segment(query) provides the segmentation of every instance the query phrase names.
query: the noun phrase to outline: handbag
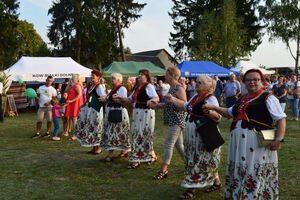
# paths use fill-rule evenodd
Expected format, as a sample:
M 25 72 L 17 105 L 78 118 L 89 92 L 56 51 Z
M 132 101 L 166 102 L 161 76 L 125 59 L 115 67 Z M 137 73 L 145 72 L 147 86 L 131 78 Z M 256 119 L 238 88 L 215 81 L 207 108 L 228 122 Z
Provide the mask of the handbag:
M 110 110 L 108 114 L 108 121 L 114 123 L 118 123 L 122 121 L 122 110 L 120 109 L 113 109 L 115 110 Z
M 216 123 L 213 120 L 209 119 L 208 121 L 201 126 L 198 127 L 196 131 L 200 134 L 201 137 L 205 147 L 208 152 L 211 152 L 225 143 L 225 142 L 220 133 Z
M 256 135 L 258 139 L 258 143 L 260 147 L 264 147 L 268 146 L 271 142 L 275 140 L 276 131 L 277 130 L 273 128 L 273 129 L 260 130 L 256 130 L 254 127 L 253 130 Z M 250 121 L 246 113 L 245 114 L 246 118 L 249 123 Z
M 256 130 L 255 128 L 253 129 L 258 139 L 258 143 L 260 147 L 264 147 L 268 146 L 271 142 L 275 140 L 276 129 L 259 130 Z

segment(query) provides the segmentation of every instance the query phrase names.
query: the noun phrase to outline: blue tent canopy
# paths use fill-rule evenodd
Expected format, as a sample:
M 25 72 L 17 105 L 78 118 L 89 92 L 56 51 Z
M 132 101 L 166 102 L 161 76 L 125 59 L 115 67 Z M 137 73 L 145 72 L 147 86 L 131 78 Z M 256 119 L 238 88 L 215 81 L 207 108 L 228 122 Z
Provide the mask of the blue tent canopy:
M 181 77 L 197 77 L 200 75 L 204 74 L 213 77 L 211 76 L 217 75 L 220 77 L 229 77 L 231 73 L 235 73 L 234 71 L 227 69 L 218 65 L 213 62 L 209 61 L 184 61 L 177 65 L 181 72 Z

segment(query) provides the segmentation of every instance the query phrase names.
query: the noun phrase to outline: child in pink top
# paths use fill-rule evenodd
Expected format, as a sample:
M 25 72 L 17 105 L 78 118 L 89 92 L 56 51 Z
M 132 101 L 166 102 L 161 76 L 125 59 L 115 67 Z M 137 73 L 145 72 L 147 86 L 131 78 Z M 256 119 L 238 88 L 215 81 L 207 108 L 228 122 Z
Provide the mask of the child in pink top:
M 60 119 L 59 121 L 60 115 L 59 110 L 60 108 L 64 108 L 64 106 L 57 105 L 57 101 L 58 102 L 56 98 L 55 98 L 51 100 L 51 105 L 53 106 L 52 109 L 52 119 L 54 126 L 53 136 L 52 140 L 56 140 L 54 141 L 60 140 L 60 137 L 57 136 L 60 129 Z

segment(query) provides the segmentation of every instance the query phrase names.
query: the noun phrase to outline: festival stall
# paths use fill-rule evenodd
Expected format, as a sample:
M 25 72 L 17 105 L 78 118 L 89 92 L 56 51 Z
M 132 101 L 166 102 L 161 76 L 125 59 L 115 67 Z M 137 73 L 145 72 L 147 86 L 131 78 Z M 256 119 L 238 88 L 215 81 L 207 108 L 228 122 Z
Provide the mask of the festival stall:
M 263 68 L 258 66 L 252 62 L 250 61 L 240 61 L 236 64 L 237 65 L 229 70 L 231 70 L 235 71 L 239 73 L 244 73 L 250 69 L 257 69 L 261 70 L 263 74 L 273 74 L 276 72 L 273 70 L 267 70 Z
M 55 80 L 55 78 L 69 78 L 75 73 L 79 74 L 83 77 L 89 77 L 91 73 L 91 69 L 85 67 L 76 62 L 70 57 L 27 57 L 23 56 L 23 57 L 19 59 L 16 63 L 4 71 L 6 74 L 10 74 L 10 81 L 19 81 L 20 79 L 23 81 L 33 81 L 44 82 L 49 75 L 53 76 Z
M 198 76 L 203 74 L 207 75 L 211 77 L 215 75 L 217 75 L 220 77 L 229 77 L 231 73 L 235 73 L 235 72 L 220 66 L 213 62 L 209 61 L 184 61 L 177 65 L 181 72 L 181 77 L 186 77 L 193 78 L 198 77 Z
M 119 73 L 123 75 L 124 76 L 137 76 L 139 71 L 139 70 L 144 69 L 150 70 L 151 76 L 160 76 L 165 75 L 165 70 L 156 66 L 150 62 L 135 62 L 131 61 L 129 62 L 114 62 L 112 63 L 107 67 L 102 70 L 104 77 L 108 77 L 113 73 Z
M 27 97 L 25 93 L 26 91 L 26 84 L 24 83 L 20 83 L 16 82 L 11 84 L 6 94 L 8 95 L 12 95 L 17 109 L 20 110 L 27 108 L 28 104 L 27 101 Z

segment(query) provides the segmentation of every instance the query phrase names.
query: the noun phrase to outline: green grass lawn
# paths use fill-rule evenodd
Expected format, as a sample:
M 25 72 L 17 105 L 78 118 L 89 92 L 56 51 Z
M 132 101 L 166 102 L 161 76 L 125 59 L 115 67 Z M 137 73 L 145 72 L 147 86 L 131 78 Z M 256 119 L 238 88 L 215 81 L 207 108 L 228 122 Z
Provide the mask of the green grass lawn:
M 152 176 L 159 170 L 162 161 L 163 153 L 163 145 L 167 127 L 163 125 L 161 112 L 156 111 L 156 122 L 154 146 L 156 152 L 159 157 L 158 161 L 151 166 L 142 165 L 141 167 L 135 170 L 131 170 L 125 169 L 128 163 L 126 159 L 116 160 L 111 163 L 104 163 L 99 161 L 106 156 L 106 152 L 99 155 L 89 155 L 85 153 L 91 148 L 84 148 L 76 141 L 71 141 L 64 137 L 61 141 L 52 141 L 48 138 L 29 139 L 35 132 L 36 114 L 32 112 L 26 113 L 21 113 L 19 117 L 9 118 L 5 118 L 5 123 L 0 125 L 0 200 L 18 199 L 59 199 L 63 200 L 70 199 L 81 200 L 96 199 L 128 199 L 132 200 L 137 199 L 153 200 L 160 199 L 175 199 L 185 190 L 180 187 L 180 182 L 183 176 L 184 165 L 178 154 L 175 150 L 169 171 L 169 175 L 167 179 L 156 181 L 152 180 Z M 300 129 L 299 122 L 287 121 L 287 126 L 285 142 L 278 154 L 279 160 L 280 199 L 300 199 L 300 192 L 299 187 L 300 179 L 298 174 L 300 166 L 300 160 L 297 154 L 300 150 Z M 223 118 L 220 127 L 226 142 L 223 146 L 222 151 L 223 152 L 219 170 L 220 176 L 224 184 L 227 153 L 227 149 L 230 123 Z M 224 187 L 222 190 L 209 194 L 204 193 L 203 190 L 198 190 L 196 199 L 210 200 L 223 199 Z M 44 122 L 42 132 L 45 133 L 45 124 Z

